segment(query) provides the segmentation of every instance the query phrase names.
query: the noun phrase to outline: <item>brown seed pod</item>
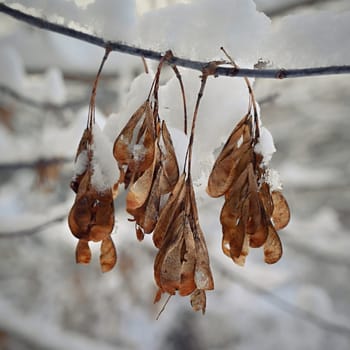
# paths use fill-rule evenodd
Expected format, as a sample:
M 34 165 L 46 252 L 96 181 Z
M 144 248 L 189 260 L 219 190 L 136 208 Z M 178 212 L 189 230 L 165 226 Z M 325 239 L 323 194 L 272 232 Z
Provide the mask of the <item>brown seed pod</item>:
M 113 200 L 116 195 L 118 186 L 117 185 L 105 188 L 101 186 L 93 181 L 96 168 L 96 160 L 99 160 L 94 153 L 97 146 L 94 139 L 95 113 L 95 101 L 97 85 L 101 71 L 110 51 L 110 47 L 107 47 L 93 86 L 87 125 L 79 144 L 75 159 L 76 167 L 76 173 L 71 184 L 71 188 L 76 192 L 76 197 L 73 205 L 69 213 L 68 222 L 72 234 L 79 239 L 76 250 L 76 263 L 89 263 L 91 259 L 91 252 L 89 246 L 89 241 L 97 242 L 102 241 L 100 263 L 103 272 L 108 271 L 115 265 L 116 259 L 116 255 L 115 248 L 110 236 L 114 226 L 114 204 Z M 99 170 L 103 173 L 103 168 Z
M 79 240 L 76 249 L 76 263 L 85 264 L 89 264 L 91 260 L 91 251 L 88 244 L 88 241 L 83 240 Z
M 100 257 L 100 263 L 102 272 L 107 272 L 111 270 L 115 265 L 117 261 L 117 255 L 115 247 L 112 238 L 109 236 L 102 240 L 102 241 L 100 249 L 101 252 Z
M 192 182 L 190 178 L 185 179 L 183 174 L 175 188 L 177 195 L 169 198 L 168 203 L 162 213 L 166 213 L 167 222 L 165 222 L 165 217 L 163 217 L 163 223 L 159 226 L 157 225 L 156 230 L 160 227 L 164 228 L 164 232 L 159 251 L 156 257 L 154 265 L 154 272 L 155 280 L 159 288 L 160 293 L 168 293 L 172 295 L 178 291 L 180 295 L 184 296 L 192 294 L 196 290 L 212 290 L 214 286 L 209 264 L 209 259 L 206 245 L 203 233 L 199 225 L 198 216 Z M 159 295 L 154 299 L 159 300 Z M 177 198 L 175 206 L 174 198 Z
M 152 164 L 154 157 L 156 134 L 151 107 L 148 100 L 142 104 L 132 116 L 117 138 L 114 144 L 113 151 L 114 156 L 118 163 L 121 174 L 121 178 L 120 182 L 124 182 L 126 189 L 132 180 L 134 183 Z
M 277 191 L 273 191 L 271 195 L 273 204 L 273 207 L 272 218 L 275 229 L 278 230 L 285 228 L 288 224 L 290 220 L 290 210 L 287 202 L 281 192 Z

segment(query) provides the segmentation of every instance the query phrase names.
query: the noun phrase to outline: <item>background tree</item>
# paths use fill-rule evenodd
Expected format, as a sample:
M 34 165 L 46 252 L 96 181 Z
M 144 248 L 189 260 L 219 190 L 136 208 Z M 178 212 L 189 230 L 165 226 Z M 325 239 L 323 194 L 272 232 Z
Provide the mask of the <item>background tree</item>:
M 141 245 L 135 240 L 133 226 L 127 222 L 122 195 L 116 203 L 117 223 L 114 237 L 119 247 L 118 269 L 102 276 L 95 261 L 88 267 L 74 265 L 74 244 L 65 221 L 73 198 L 68 186 L 72 173 L 72 160 L 86 120 L 90 91 L 103 51 L 99 47 L 26 25 L 1 13 L 0 65 L 1 101 L 0 116 L 1 171 L 0 206 L 1 219 L 0 260 L 0 344 L 5 349 L 122 348 L 161 348 L 179 332 L 188 308 L 187 302 L 174 297 L 159 321 L 154 320 L 160 308 L 151 305 L 155 290 L 151 267 L 155 251 L 149 239 Z M 349 192 L 348 173 L 349 82 L 346 75 L 280 81 L 257 79 L 254 86 L 261 108 L 262 120 L 271 132 L 278 150 L 271 162 L 279 170 L 292 211 L 292 222 L 281 235 L 285 250 L 283 260 L 273 267 L 262 265 L 259 252 L 253 253 L 244 269 L 235 266 L 220 253 L 221 228 L 217 218 L 222 203 L 208 198 L 204 193 L 206 174 L 213 161 L 212 150 L 217 151 L 246 108 L 247 94 L 243 79 L 220 77 L 209 80 L 198 121 L 197 143 L 194 150 L 196 169 L 196 191 L 200 202 L 199 214 L 208 242 L 216 288 L 209 296 L 206 317 L 195 314 L 190 318 L 193 341 L 205 348 L 269 348 L 274 347 L 310 349 L 347 349 L 350 343 L 349 274 Z M 256 1 L 258 8 L 271 14 L 272 21 L 257 11 L 252 1 L 204 1 L 143 13 L 140 5 L 132 2 L 126 5 L 121 1 L 76 6 L 74 2 L 5 1 L 7 5 L 15 7 L 24 12 L 114 41 L 122 40 L 129 44 L 159 52 L 172 48 L 175 56 L 201 62 L 222 58 L 219 47 L 224 45 L 243 68 L 264 65 L 278 72 L 291 69 L 346 65 L 350 62 L 348 41 L 349 1 L 288 1 L 287 8 L 281 8 L 281 1 Z M 144 74 L 140 58 L 113 52 L 103 72 L 96 100 L 96 119 L 112 139 L 143 98 L 152 78 Z M 179 130 L 182 126 L 181 100 L 176 80 L 164 74 L 160 93 L 162 98 L 161 113 Z M 199 85 L 198 71 L 179 68 L 184 80 L 190 111 L 194 103 Z M 148 61 L 151 70 L 158 62 Z M 185 333 L 178 340 L 184 341 Z

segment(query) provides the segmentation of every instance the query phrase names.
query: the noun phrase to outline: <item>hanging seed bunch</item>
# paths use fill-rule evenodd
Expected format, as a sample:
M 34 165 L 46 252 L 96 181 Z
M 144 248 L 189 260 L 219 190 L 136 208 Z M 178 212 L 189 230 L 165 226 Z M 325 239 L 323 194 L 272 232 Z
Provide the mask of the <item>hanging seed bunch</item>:
M 160 62 L 148 97 L 132 116 L 117 138 L 114 144 L 114 156 L 118 163 L 121 175 L 120 180 L 128 190 L 126 201 L 126 211 L 132 215 L 136 225 L 136 235 L 139 240 L 143 239 L 145 233 L 153 233 L 153 241 L 159 251 L 155 259 L 154 268 L 155 281 L 159 289 L 155 298 L 155 302 L 159 301 L 163 293 L 173 295 L 178 291 L 181 296 L 191 295 L 191 302 L 194 310 L 205 310 L 205 290 L 213 289 L 213 281 L 209 265 L 209 258 L 203 233 L 199 225 L 197 209 L 190 172 L 194 125 L 191 135 L 187 161 L 188 172 L 179 176 L 179 168 L 170 134 L 165 122 L 160 120 L 158 95 L 160 74 L 164 62 L 169 60 L 172 56 L 170 50 Z M 184 132 L 187 132 L 187 117 L 185 96 L 181 77 L 176 67 L 172 67 L 180 83 L 183 98 L 184 110 Z
M 271 188 L 270 171 L 262 155 L 258 152 L 261 139 L 261 127 L 257 107 L 251 86 L 247 78 L 245 78 L 249 92 L 249 102 L 248 111 L 232 132 L 215 162 L 209 177 L 207 189 L 208 194 L 213 197 L 225 196 L 225 201 L 220 216 L 223 234 L 222 243 L 223 252 L 237 264 L 244 265 L 250 247 L 254 248 L 263 247 L 264 251 L 265 262 L 271 264 L 276 262 L 282 257 L 282 245 L 277 232 L 288 224 L 290 217 L 289 208 L 287 202 L 280 191 Z M 235 67 L 237 67 L 231 58 L 225 52 Z
M 145 233 L 151 233 L 154 229 L 160 214 L 161 208 L 160 204 L 162 196 L 169 194 L 174 188 L 179 178 L 179 168 L 170 133 L 164 121 L 160 122 L 158 94 L 160 74 L 163 64 L 173 56 L 169 50 L 160 62 L 148 97 L 132 116 L 116 139 L 113 152 L 121 173 L 119 182 L 124 183 L 125 187 L 129 189 L 126 200 L 126 211 L 132 215 L 135 222 L 137 239 L 142 240 Z M 180 83 L 183 95 L 185 116 L 186 117 L 185 97 L 182 82 L 180 77 Z M 176 67 L 172 68 L 177 72 Z
M 113 192 L 111 182 L 110 172 L 102 161 L 96 156 L 102 151 L 99 149 L 101 142 L 102 134 L 95 122 L 95 97 L 98 80 L 104 64 L 108 56 L 109 50 L 107 49 L 95 81 L 90 102 L 87 126 L 80 141 L 76 155 L 75 162 L 75 175 L 71 183 L 71 188 L 76 194 L 75 202 L 69 213 L 68 222 L 72 234 L 79 240 L 76 249 L 76 262 L 87 264 L 91 261 L 91 251 L 89 245 L 90 241 L 97 242 L 101 242 L 101 248 L 100 263 L 102 271 L 106 272 L 112 269 L 116 263 L 117 259 L 116 249 L 112 240 L 111 235 L 114 225 L 114 213 Z
M 175 65 L 171 64 L 172 54 L 169 50 L 160 61 L 147 98 L 130 118 L 114 142 L 112 159 L 111 163 L 115 164 L 114 157 L 120 170 L 112 172 L 105 156 L 102 133 L 95 123 L 95 97 L 99 77 L 110 50 L 107 48 L 93 87 L 87 125 L 79 144 L 75 160 L 75 175 L 70 186 L 77 195 L 69 216 L 69 226 L 74 236 L 79 239 L 76 251 L 76 262 L 89 263 L 91 259 L 90 241 L 101 242 L 100 264 L 103 272 L 108 271 L 116 264 L 117 255 L 111 236 L 114 224 L 114 198 L 117 194 L 118 186 L 123 184 L 127 191 L 126 210 L 132 216 L 138 240 L 143 240 L 145 234 L 152 234 L 153 243 L 158 250 L 154 263 L 154 278 L 158 289 L 154 301 L 158 302 L 165 293 L 169 298 L 177 293 L 181 296 L 189 296 L 193 310 L 206 310 L 206 291 L 214 289 L 214 285 L 205 238 L 200 224 L 191 173 L 192 155 L 196 122 L 200 103 L 208 76 L 215 75 L 216 69 L 223 62 L 211 62 L 203 70 L 202 79 L 193 116 L 191 131 L 184 164 L 181 174 L 169 129 L 159 115 L 159 79 L 165 61 L 171 66 L 179 81 L 183 99 L 184 113 L 184 131 L 187 135 L 187 117 L 185 93 L 181 77 Z M 264 159 L 262 129 L 254 96 L 249 80 L 245 78 L 249 93 L 248 111 L 232 132 L 215 162 L 208 180 L 207 193 L 213 197 L 224 196 L 225 200 L 220 216 L 223 234 L 222 243 L 223 252 L 239 265 L 243 265 L 250 248 L 263 247 L 266 263 L 276 263 L 282 255 L 282 246 L 277 231 L 288 224 L 290 216 L 288 205 L 280 190 L 274 186 L 267 160 Z M 226 54 L 236 68 L 232 59 Z
M 192 308 L 196 311 L 201 310 L 204 314 L 206 306 L 206 296 L 205 291 L 214 289 L 214 285 L 209 263 L 209 258 L 204 235 L 200 226 L 196 202 L 191 175 L 191 164 L 194 133 L 199 104 L 204 88 L 207 76 L 203 76 L 201 89 L 199 93 L 192 123 L 192 129 L 187 154 L 187 172 L 184 170 L 163 209 L 156 226 L 153 235 L 153 240 L 155 245 L 159 250 L 154 263 L 154 274 L 156 283 L 159 288 L 155 298 L 155 302 L 159 301 L 163 293 L 167 293 L 173 296 L 177 291 L 182 296 L 190 295 Z

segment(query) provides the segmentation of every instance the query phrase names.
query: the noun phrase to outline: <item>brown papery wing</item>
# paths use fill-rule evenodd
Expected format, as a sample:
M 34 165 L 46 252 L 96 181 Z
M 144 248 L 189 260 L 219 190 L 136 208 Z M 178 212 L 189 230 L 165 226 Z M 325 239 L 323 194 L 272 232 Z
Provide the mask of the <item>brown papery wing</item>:
M 164 145 L 164 149 L 162 153 L 162 165 L 163 171 L 162 175 L 160 179 L 160 188 L 161 194 L 165 194 L 171 192 L 175 186 L 178 180 L 179 176 L 179 169 L 177 160 L 174 148 L 172 141 L 171 136 L 166 125 L 165 121 L 163 121 L 161 131 L 162 138 Z
M 100 263 L 102 272 L 107 272 L 111 270 L 115 265 L 117 261 L 117 255 L 116 251 L 115 246 L 111 237 L 109 236 L 103 240 L 101 244 L 100 251 Z
M 248 124 L 248 117 L 246 115 L 236 127 L 231 134 L 214 164 L 208 180 L 207 193 L 213 197 L 218 197 L 227 192 L 234 181 L 241 173 L 235 169 L 238 164 L 240 160 L 249 149 L 251 146 L 251 141 L 250 128 Z
M 177 210 L 181 205 L 185 196 L 185 174 L 182 174 L 179 179 L 172 193 L 168 199 L 165 205 L 161 211 L 160 216 L 154 230 L 153 235 L 153 241 L 156 247 L 160 248 L 163 242 L 164 237 L 167 232 Z
M 277 191 L 273 191 L 271 195 L 274 207 L 272 214 L 272 219 L 276 230 L 278 230 L 282 229 L 287 226 L 290 220 L 290 210 L 287 202 L 281 192 Z
M 277 262 L 282 256 L 282 245 L 279 237 L 275 229 L 272 224 L 270 222 L 269 226 L 267 239 L 264 245 L 264 250 L 265 262 L 269 264 L 273 264 Z

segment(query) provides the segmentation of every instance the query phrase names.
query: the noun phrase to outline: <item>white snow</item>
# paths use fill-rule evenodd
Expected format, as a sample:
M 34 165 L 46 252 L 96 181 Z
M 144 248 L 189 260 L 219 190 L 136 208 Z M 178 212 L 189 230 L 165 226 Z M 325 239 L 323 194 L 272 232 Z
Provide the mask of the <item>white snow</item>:
M 281 191 L 283 188 L 279 173 L 277 170 L 269 168 L 267 168 L 265 174 L 265 180 L 268 184 L 270 187 L 270 191 Z
M 254 150 L 263 156 L 263 160 L 262 162 L 264 166 L 268 166 L 273 154 L 277 151 L 276 150 L 273 139 L 272 135 L 266 127 L 260 127 L 260 134 L 259 141 L 255 146 Z
M 0 52 L 0 85 L 2 85 L 10 88 L 17 92 L 21 92 L 23 87 L 24 80 L 25 74 L 24 68 L 24 64 L 21 57 L 15 48 L 11 46 L 2 46 Z
M 14 239 L 1 238 L 0 307 L 0 324 L 7 334 L 1 341 L 20 342 L 16 348 L 40 347 L 49 348 L 102 348 L 105 341 L 116 347 L 146 349 L 171 347 L 169 337 L 179 341 L 188 329 L 192 340 L 200 339 L 194 348 L 247 349 L 349 349 L 348 337 L 298 318 L 298 313 L 281 311 L 284 300 L 331 322 L 349 325 L 348 280 L 350 239 L 348 219 L 349 187 L 348 141 L 349 119 L 349 79 L 343 76 L 280 82 L 272 81 L 263 86 L 263 96 L 269 95 L 274 87 L 280 96 L 274 103 L 263 105 L 262 121 L 272 133 L 280 150 L 273 158 L 284 180 L 286 197 L 292 212 L 292 222 L 280 234 L 284 250 L 284 257 L 274 266 L 264 266 L 261 249 L 251 249 L 243 270 L 222 254 L 220 212 L 224 199 L 210 199 L 205 192 L 207 177 L 214 160 L 213 151 L 219 149 L 237 123 L 247 113 L 248 95 L 243 79 L 210 77 L 200 106 L 194 143 L 193 172 L 201 226 L 206 236 L 215 282 L 215 291 L 207 293 L 208 303 L 205 317 L 191 312 L 188 298 L 173 297 L 158 323 L 154 319 L 161 306 L 151 304 L 155 291 L 152 267 L 156 251 L 148 234 L 142 244 L 135 242 L 134 224 L 127 221 L 124 201 L 117 199 L 118 234 L 114 237 L 118 252 L 118 265 L 114 272 L 102 276 L 98 268 L 99 245 L 92 245 L 93 260 L 90 266 L 76 266 L 74 262 L 75 239 L 70 233 L 66 223 L 51 225 L 36 235 Z M 133 1 L 82 4 L 77 7 L 72 1 L 34 1 L 6 1 L 11 4 L 17 2 L 50 19 L 124 41 L 130 33 L 130 43 L 165 50 L 171 46 L 177 54 L 192 58 L 209 59 L 223 56 L 218 49 L 223 44 L 240 66 L 251 67 L 260 56 L 286 68 L 305 65 L 335 63 L 347 64 L 349 59 L 348 13 L 316 12 L 313 6 L 307 15 L 301 14 L 271 22 L 256 10 L 251 0 L 195 1 L 187 5 L 176 5 L 137 17 Z M 9 48 L 16 51 L 17 59 L 9 60 L 9 71 L 15 72 L 6 81 L 26 96 L 37 97 L 38 102 L 53 99 L 66 89 L 66 98 L 75 82 L 66 82 L 63 87 L 57 74 L 51 87 L 41 73 L 35 76 L 35 83 L 24 74 L 24 67 L 45 72 L 53 66 L 64 72 L 95 74 L 103 53 L 103 49 L 55 34 L 18 25 L 0 39 L 0 57 Z M 42 157 L 65 156 L 73 158 L 81 135 L 86 125 L 87 107 L 74 111 L 63 110 L 58 116 L 46 111 L 29 109 L 13 100 L 15 132 L 0 126 L 0 162 L 30 161 Z M 112 53 L 103 72 L 122 74 L 122 78 L 108 80 L 104 88 L 118 90 L 118 102 L 113 105 L 114 113 L 106 120 L 102 112 L 96 109 L 97 124 L 94 128 L 94 183 L 103 190 L 115 182 L 118 172 L 112 153 L 113 142 L 126 122 L 147 97 L 155 73 L 142 74 L 131 82 L 135 61 L 140 72 L 143 66 L 138 58 Z M 75 198 L 68 185 L 72 170 L 67 166 L 52 192 L 43 192 L 34 187 L 36 172 L 31 170 L 1 173 L 0 204 L 1 232 L 30 228 L 67 213 Z M 177 80 L 163 75 L 160 92 L 160 118 L 166 118 L 181 168 L 188 143 L 183 131 L 182 101 Z M 200 83 L 199 73 L 179 68 L 184 80 L 188 103 L 189 128 Z M 275 149 L 269 130 L 262 128 L 260 141 L 256 148 L 268 162 Z M 269 183 L 279 183 L 276 171 L 268 170 Z M 84 170 L 84 154 L 78 162 L 78 172 Z M 81 83 L 78 89 L 90 92 L 90 88 Z M 44 338 L 40 326 L 44 321 L 46 325 Z M 87 20 L 96 11 L 95 23 Z M 228 270 L 225 276 L 220 273 L 222 265 Z M 269 0 L 270 4 L 281 5 L 281 1 Z M 261 294 L 258 290 L 263 287 L 268 292 Z M 103 105 L 103 111 L 113 109 Z M 0 71 L 7 74 L 2 65 Z
M 349 35 L 350 12 L 312 11 L 308 13 L 290 15 L 280 19 L 273 23 L 272 29 L 269 35 L 265 37 L 264 44 L 262 45 L 261 56 L 273 63 L 274 66 L 286 68 L 301 67 L 313 67 L 331 65 L 342 65 L 347 64 L 350 60 L 350 44 L 348 39 Z
M 88 166 L 88 151 L 86 150 L 82 150 L 84 151 L 81 151 L 76 160 L 74 164 L 74 176 L 77 176 L 83 174 L 86 170 Z
M 197 0 L 187 4 L 176 4 L 149 12 L 140 18 L 140 24 L 138 30 L 139 39 L 135 44 L 161 51 L 172 49 L 175 55 L 196 59 L 210 60 L 214 58 L 222 56 L 219 50 L 222 45 L 237 59 L 238 63 L 244 58 L 244 63 L 253 64 L 258 60 L 258 52 L 261 41 L 268 32 L 270 21 L 263 13 L 257 12 L 254 2 L 250 0 Z
M 119 177 L 119 170 L 116 161 L 113 156 L 112 149 L 112 143 L 108 139 L 106 135 L 104 135 L 98 125 L 93 125 L 93 142 L 92 149 L 93 153 L 92 166 L 93 172 L 91 180 L 92 185 L 96 188 L 96 190 L 102 192 L 112 187 L 118 181 Z
M 44 82 L 44 93 L 43 100 L 49 103 L 60 105 L 64 104 L 66 102 L 66 98 L 67 94 L 63 76 L 62 72 L 60 69 L 52 67 L 48 69 L 44 77 L 45 81 Z

